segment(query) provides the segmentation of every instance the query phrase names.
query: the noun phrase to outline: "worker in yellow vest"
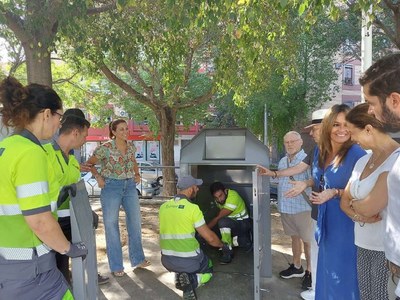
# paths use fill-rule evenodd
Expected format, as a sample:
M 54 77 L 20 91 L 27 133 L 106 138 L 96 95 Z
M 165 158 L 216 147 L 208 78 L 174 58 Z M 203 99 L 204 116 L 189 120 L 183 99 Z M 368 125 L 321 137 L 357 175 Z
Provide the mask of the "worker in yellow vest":
M 210 192 L 219 208 L 219 213 L 206 225 L 211 229 L 217 226 L 221 234 L 221 240 L 230 246 L 235 247 L 241 247 L 247 252 L 252 250 L 251 232 L 252 224 L 244 201 L 238 192 L 232 189 L 228 189 L 220 182 L 215 182 L 210 185 Z M 226 264 L 230 263 L 233 257 L 232 256 L 222 255 L 220 258 L 220 264 Z
M 212 262 L 204 253 L 195 237 L 196 232 L 212 246 L 220 248 L 227 256 L 232 251 L 227 244 L 222 243 L 215 233 L 208 228 L 205 222 L 203 214 L 197 205 L 191 202 L 195 197 L 203 181 L 190 176 L 180 177 L 177 183 L 178 194 L 172 199 L 161 205 L 159 213 L 160 227 L 160 243 L 162 256 L 161 261 L 164 267 L 169 271 L 176 272 L 175 283 L 177 288 L 183 291 L 183 298 L 188 300 L 196 299 L 195 288 L 208 282 L 212 276 Z
M 2 120 L 3 125 L 14 129 L 14 134 L 0 142 L 0 283 L 0 299 L 16 299 L 20 300 L 31 299 L 74 299 L 64 278 L 56 266 L 55 251 L 71 257 L 85 257 L 88 252 L 83 243 L 71 244 L 65 237 L 57 221 L 56 210 L 56 205 L 59 188 L 51 166 L 48 162 L 48 156 L 38 140 L 51 138 L 59 127 L 63 113 L 61 100 L 55 91 L 48 87 L 37 84 L 31 84 L 25 87 L 12 77 L 8 77 L 0 83 L 0 97 Z
M 60 128 L 58 137 L 43 146 L 49 154 L 50 162 L 54 167 L 55 175 L 61 187 L 60 193 L 58 197 L 57 206 L 58 221 L 64 234 L 70 242 L 72 238 L 71 233 L 70 208 L 70 200 L 68 191 L 65 187 L 78 182 L 81 178 L 80 167 L 79 163 L 75 157 L 73 151 L 80 148 L 86 142 L 86 138 L 90 127 L 90 122 L 86 120 L 84 113 L 79 108 L 73 108 L 65 111 Z M 70 282 L 69 257 L 61 254 L 56 254 L 57 267 L 63 274 L 69 284 Z M 110 278 L 98 274 L 98 284 L 104 284 L 108 282 Z

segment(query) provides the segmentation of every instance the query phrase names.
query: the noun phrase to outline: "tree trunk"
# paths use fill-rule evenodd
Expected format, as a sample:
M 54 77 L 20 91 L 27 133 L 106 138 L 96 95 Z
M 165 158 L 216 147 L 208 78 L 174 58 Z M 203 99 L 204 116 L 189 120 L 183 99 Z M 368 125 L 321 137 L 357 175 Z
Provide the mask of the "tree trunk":
M 174 148 L 175 132 L 176 114 L 176 110 L 172 108 L 168 107 L 162 107 L 158 113 L 158 117 L 160 125 L 161 142 L 162 160 L 162 166 L 174 166 Z M 175 169 L 171 167 L 169 168 L 163 168 L 163 196 L 172 196 L 176 194 Z
M 39 47 L 33 42 L 29 42 L 27 43 L 23 43 L 23 47 L 25 52 L 27 69 L 27 77 L 28 83 L 36 83 L 46 85 L 52 87 L 51 61 L 50 54 L 45 46 Z

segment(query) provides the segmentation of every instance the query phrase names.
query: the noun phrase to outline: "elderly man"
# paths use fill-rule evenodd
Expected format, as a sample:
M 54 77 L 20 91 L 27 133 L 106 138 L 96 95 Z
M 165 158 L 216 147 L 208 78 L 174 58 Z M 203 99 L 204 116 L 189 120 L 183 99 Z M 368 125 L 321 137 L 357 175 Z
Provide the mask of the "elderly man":
M 316 271 L 318 255 L 318 246 L 314 237 L 318 213 L 318 209 L 317 205 L 312 205 L 311 218 L 312 216 L 312 228 L 310 242 L 311 246 L 311 273 L 306 271 L 302 281 L 302 288 L 306 290 L 301 293 L 301 297 L 306 300 L 313 300 L 315 297 L 315 280 L 311 280 L 316 277 Z M 259 166 L 261 174 L 270 176 L 275 178 L 278 177 L 289 177 L 306 171 L 310 167 L 313 160 L 314 153 L 317 146 L 316 144 L 315 147 L 309 151 L 308 155 L 298 164 L 292 167 L 276 171 L 272 171 L 264 167 Z M 309 133 L 317 145 L 319 140 L 321 125 L 322 121 L 328 109 L 320 109 L 313 112 L 311 124 L 304 128 L 311 131 Z M 291 197 L 299 195 L 304 190 L 308 187 L 312 187 L 314 190 L 313 180 L 311 179 L 307 181 L 302 181 L 290 182 L 295 185 L 284 195 L 287 197 Z
M 288 177 L 283 177 L 279 178 L 278 193 L 278 209 L 281 214 L 281 219 L 284 230 L 286 234 L 291 236 L 292 244 L 293 261 L 289 268 L 280 272 L 280 276 L 286 279 L 296 277 L 302 277 L 306 274 L 301 264 L 302 243 L 303 244 L 307 265 L 306 271 L 309 275 L 311 270 L 310 251 L 310 245 L 312 228 L 311 213 L 311 208 L 306 199 L 307 195 L 302 194 L 295 197 L 290 198 L 284 195 L 291 187 Z M 299 133 L 294 131 L 289 131 L 284 137 L 284 144 L 286 152 L 286 156 L 279 161 L 278 170 L 286 169 L 297 165 L 303 161 L 306 155 L 302 148 L 303 141 Z M 310 176 L 308 170 L 294 176 L 294 180 L 307 180 Z
M 396 132 L 400 130 L 400 53 L 395 53 L 382 58 L 374 63 L 359 80 L 363 88 L 365 101 L 369 104 L 369 112 L 386 125 L 388 131 Z M 400 285 L 399 281 L 400 273 L 400 200 L 399 196 L 400 192 L 400 156 L 387 177 L 387 183 L 388 197 L 383 197 L 381 192 L 377 191 L 377 195 L 370 194 L 369 200 L 357 201 L 354 206 L 355 211 L 367 216 L 373 215 L 378 213 L 387 206 L 386 212 L 383 216 L 385 225 L 384 242 L 384 248 L 389 268 L 397 282 L 397 287 L 389 288 L 389 295 L 395 293 L 398 300 L 400 300 Z M 375 199 L 379 199 L 378 203 Z M 375 203 L 371 203 L 373 199 Z
M 160 232 L 161 261 L 164 267 L 169 271 L 176 272 L 175 282 L 176 288 L 182 290 L 184 299 L 196 299 L 195 288 L 208 282 L 212 276 L 212 262 L 202 251 L 198 242 L 195 237 L 196 232 L 212 246 L 222 248 L 224 255 L 232 255 L 228 245 L 223 243 L 214 232 L 209 229 L 205 222 L 204 217 L 198 206 L 190 201 L 196 197 L 199 188 L 197 187 L 203 183 L 202 179 L 197 179 L 191 176 L 180 177 L 177 183 L 178 194 L 172 199 L 162 205 L 159 210 Z

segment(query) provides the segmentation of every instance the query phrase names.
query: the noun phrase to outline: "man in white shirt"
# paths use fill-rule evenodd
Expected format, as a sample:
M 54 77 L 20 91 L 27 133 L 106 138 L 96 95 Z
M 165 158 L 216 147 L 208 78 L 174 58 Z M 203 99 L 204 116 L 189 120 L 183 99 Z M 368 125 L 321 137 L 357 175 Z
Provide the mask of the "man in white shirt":
M 396 53 L 384 57 L 375 62 L 365 73 L 359 80 L 362 86 L 365 100 L 369 105 L 369 113 L 374 114 L 376 118 L 385 123 L 387 131 L 394 132 L 400 131 L 400 53 Z M 400 300 L 400 285 L 399 281 L 400 273 L 400 197 L 398 196 L 400 193 L 400 159 L 398 159 L 389 173 L 387 178 L 388 192 L 388 202 L 386 211 L 384 243 L 385 254 L 388 261 L 389 268 L 398 284 L 395 290 L 396 300 Z M 389 293 L 393 292 L 389 290 Z

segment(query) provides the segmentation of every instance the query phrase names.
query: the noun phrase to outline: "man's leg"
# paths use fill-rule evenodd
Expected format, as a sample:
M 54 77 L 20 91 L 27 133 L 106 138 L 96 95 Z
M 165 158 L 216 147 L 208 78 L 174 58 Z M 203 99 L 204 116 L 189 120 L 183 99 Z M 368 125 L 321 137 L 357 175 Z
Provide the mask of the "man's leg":
M 297 236 L 291 236 L 292 242 L 293 263 L 298 270 L 302 265 L 301 264 L 302 245 L 302 242 L 300 238 Z

